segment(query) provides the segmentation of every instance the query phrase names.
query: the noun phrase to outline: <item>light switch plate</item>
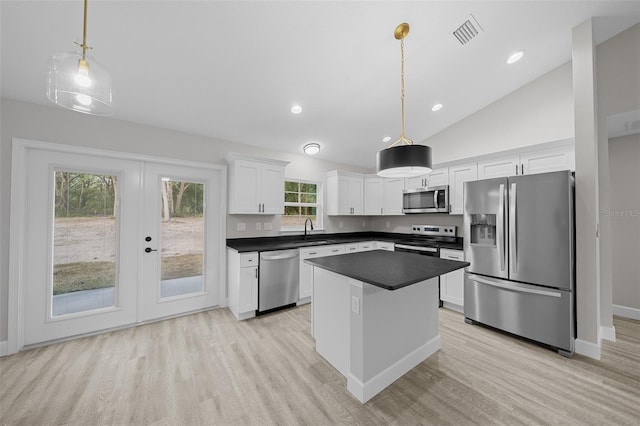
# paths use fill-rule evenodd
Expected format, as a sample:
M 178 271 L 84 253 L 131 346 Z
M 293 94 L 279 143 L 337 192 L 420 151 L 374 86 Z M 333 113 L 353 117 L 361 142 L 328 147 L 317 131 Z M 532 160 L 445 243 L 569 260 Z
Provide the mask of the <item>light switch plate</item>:
M 263 224 L 263 228 L 266 232 L 268 230 L 272 230 L 272 223 L 267 222 L 269 223 L 265 223 Z
M 256 223 L 255 226 L 256 226 L 256 230 L 262 230 L 262 224 L 260 223 Z
M 352 296 L 351 299 L 351 309 L 353 313 L 360 314 L 360 301 L 359 297 L 355 296 Z
M 237 231 L 245 231 L 246 229 L 246 224 L 244 223 L 237 223 Z

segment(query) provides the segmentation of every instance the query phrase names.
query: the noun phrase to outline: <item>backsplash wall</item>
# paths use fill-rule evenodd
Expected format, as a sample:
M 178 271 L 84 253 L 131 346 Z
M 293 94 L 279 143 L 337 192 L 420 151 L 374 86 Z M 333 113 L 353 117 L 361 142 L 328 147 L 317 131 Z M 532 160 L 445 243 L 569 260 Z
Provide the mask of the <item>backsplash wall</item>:
M 434 214 L 412 214 L 400 216 L 381 216 L 369 218 L 371 231 L 384 232 L 411 233 L 411 225 L 417 224 L 426 225 L 438 225 L 457 226 L 456 233 L 457 237 L 463 237 L 463 215 Z

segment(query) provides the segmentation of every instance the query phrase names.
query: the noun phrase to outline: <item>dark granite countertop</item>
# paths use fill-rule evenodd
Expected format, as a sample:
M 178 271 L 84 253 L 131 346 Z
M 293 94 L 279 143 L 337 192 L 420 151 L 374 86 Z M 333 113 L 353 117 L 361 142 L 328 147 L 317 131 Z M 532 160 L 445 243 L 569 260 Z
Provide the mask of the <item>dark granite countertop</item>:
M 414 237 L 410 234 L 375 232 L 367 232 L 342 233 L 328 234 L 319 234 L 311 235 L 306 239 L 300 235 L 272 237 L 246 238 L 241 238 L 227 239 L 225 244 L 229 247 L 239 252 L 255 252 L 281 250 L 337 244 L 355 243 L 359 242 L 376 241 L 392 242 L 393 243 L 406 241 Z M 463 249 L 462 237 L 457 237 L 456 242 L 440 243 L 441 248 L 446 248 L 459 250 Z
M 471 263 L 443 259 L 404 252 L 394 252 L 382 250 L 370 251 L 309 259 L 305 260 L 306 263 L 364 282 L 389 290 L 394 290 L 451 272 L 469 266 Z

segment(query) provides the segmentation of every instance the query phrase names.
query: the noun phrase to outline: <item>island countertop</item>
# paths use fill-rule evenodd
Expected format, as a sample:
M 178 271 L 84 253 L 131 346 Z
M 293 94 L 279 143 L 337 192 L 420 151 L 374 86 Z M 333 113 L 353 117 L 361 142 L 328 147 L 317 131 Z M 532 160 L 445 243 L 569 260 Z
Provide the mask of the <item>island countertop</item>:
M 471 263 L 443 259 L 411 253 L 380 250 L 354 253 L 308 259 L 304 261 L 314 266 L 389 290 L 395 290 L 469 266 Z

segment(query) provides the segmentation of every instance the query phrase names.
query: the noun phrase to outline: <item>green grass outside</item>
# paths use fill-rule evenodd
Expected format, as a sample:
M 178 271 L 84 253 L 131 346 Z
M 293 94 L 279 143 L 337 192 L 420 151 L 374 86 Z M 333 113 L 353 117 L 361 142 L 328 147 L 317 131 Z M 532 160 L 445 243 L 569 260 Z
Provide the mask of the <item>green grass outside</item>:
M 115 262 L 98 261 L 80 262 L 55 265 L 53 277 L 53 294 L 56 295 L 85 290 L 113 287 L 115 283 Z M 203 254 L 190 254 L 162 258 L 162 280 L 202 275 Z

